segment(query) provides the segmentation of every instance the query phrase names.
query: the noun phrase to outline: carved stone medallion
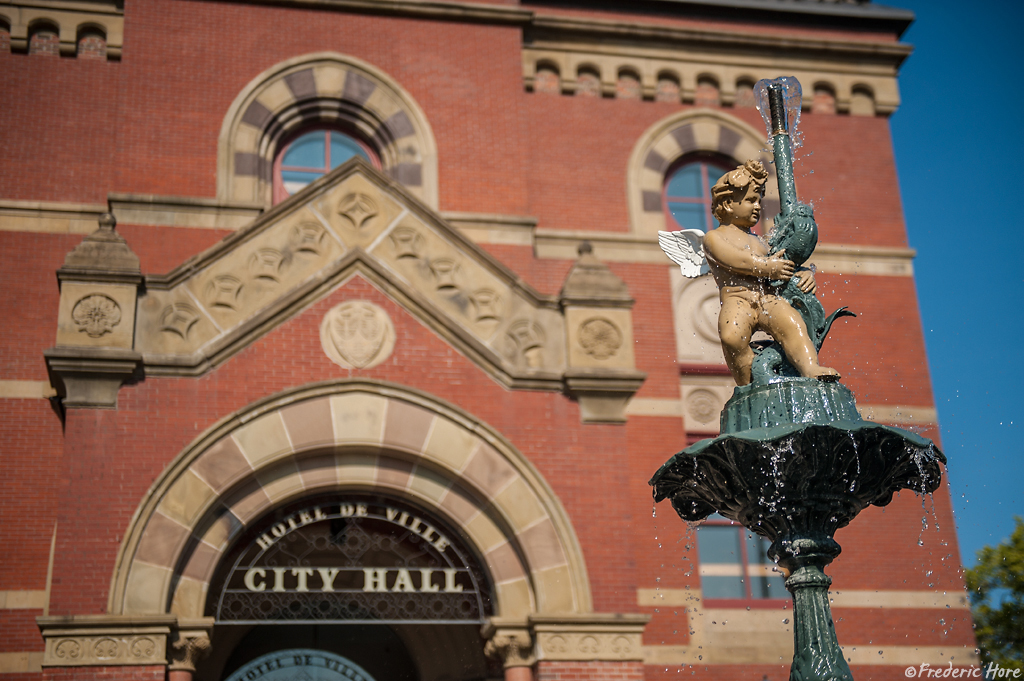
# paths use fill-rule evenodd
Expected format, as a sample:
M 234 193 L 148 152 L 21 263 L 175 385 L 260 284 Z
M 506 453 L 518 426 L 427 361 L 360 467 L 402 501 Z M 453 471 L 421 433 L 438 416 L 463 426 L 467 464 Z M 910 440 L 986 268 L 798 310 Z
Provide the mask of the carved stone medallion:
M 398 227 L 391 233 L 390 238 L 397 257 L 399 259 L 414 258 L 419 258 L 423 244 L 423 237 L 414 229 L 404 225 Z
M 206 302 L 212 307 L 226 308 L 232 310 L 238 310 L 238 299 L 243 287 L 241 280 L 231 275 L 218 275 L 206 286 Z
M 343 303 L 333 308 L 325 315 L 320 328 L 321 343 L 325 352 L 332 361 L 347 369 L 368 369 L 385 361 L 393 350 L 396 336 L 392 322 L 386 312 L 378 306 L 368 301 L 358 300 Z
M 430 262 L 430 268 L 435 280 L 436 289 L 439 291 L 451 290 L 457 288 L 455 278 L 459 268 L 458 263 L 451 258 L 444 257 L 435 259 Z
M 493 290 L 488 288 L 482 288 L 477 290 L 471 295 L 470 300 L 473 306 L 475 322 L 500 321 L 502 318 L 503 301 L 501 296 Z
M 122 316 L 120 306 L 110 297 L 100 294 L 93 294 L 84 297 L 77 302 L 72 311 L 72 317 L 81 332 L 86 333 L 89 337 L 98 338 L 113 331 L 113 328 L 119 324 Z
M 704 389 L 692 390 L 686 400 L 686 406 L 688 414 L 696 421 L 702 424 L 708 424 L 718 418 L 722 408 L 722 403 L 718 396 L 710 390 Z
M 260 249 L 251 255 L 249 261 L 249 269 L 251 274 L 257 279 L 261 279 L 275 283 L 280 283 L 280 274 L 285 264 L 284 255 L 277 249 L 268 247 Z
M 587 319 L 581 324 L 578 335 L 580 344 L 588 354 L 600 360 L 606 359 L 615 355 L 623 343 L 623 335 L 616 325 L 609 320 L 601 317 Z
M 379 209 L 376 202 L 366 194 L 356 192 L 348 194 L 342 198 L 338 205 L 338 213 L 347 219 L 353 229 L 360 230 L 373 218 L 379 214 Z
M 316 255 L 321 255 L 322 243 L 326 232 L 322 226 L 314 222 L 307 221 L 299 224 L 293 227 L 291 237 L 291 241 L 292 245 L 296 251 Z
M 198 321 L 199 315 L 193 306 L 184 302 L 176 302 L 165 307 L 161 314 L 161 331 L 176 334 L 186 341 L 192 328 Z
M 514 322 L 506 332 L 505 341 L 505 355 L 517 366 L 532 369 L 543 368 L 543 351 L 546 338 L 543 328 L 537 323 L 526 319 L 521 319 Z

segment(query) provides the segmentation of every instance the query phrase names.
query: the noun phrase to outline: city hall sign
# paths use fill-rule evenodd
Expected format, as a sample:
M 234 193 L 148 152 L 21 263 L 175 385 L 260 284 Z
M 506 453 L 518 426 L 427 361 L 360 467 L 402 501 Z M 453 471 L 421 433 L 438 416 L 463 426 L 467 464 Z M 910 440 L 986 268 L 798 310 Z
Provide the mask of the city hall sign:
M 348 495 L 338 499 L 310 501 L 278 512 L 259 523 L 237 543 L 214 582 L 221 588 L 211 594 L 211 607 L 219 624 L 287 623 L 481 623 L 492 613 L 490 585 L 476 558 L 444 522 L 400 500 L 374 495 Z

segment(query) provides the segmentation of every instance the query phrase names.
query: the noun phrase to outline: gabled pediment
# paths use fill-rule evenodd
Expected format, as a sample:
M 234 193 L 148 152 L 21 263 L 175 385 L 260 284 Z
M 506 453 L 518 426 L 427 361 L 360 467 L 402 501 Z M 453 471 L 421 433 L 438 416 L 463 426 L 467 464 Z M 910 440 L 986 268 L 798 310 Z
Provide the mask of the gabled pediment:
M 398 184 L 356 157 L 267 212 L 248 226 L 163 276 L 147 276 L 133 306 L 123 290 L 121 307 L 135 307 L 134 334 L 130 350 L 140 356 L 144 376 L 197 376 L 212 370 L 356 276 L 365 278 L 508 388 L 566 390 L 575 396 L 623 406 L 644 379 L 635 369 L 629 295 L 621 281 L 588 253 L 582 254 L 560 296 L 541 295 Z M 609 416 L 595 412 L 590 420 L 623 420 L 620 406 Z M 102 337 L 89 344 L 95 353 L 105 344 Z M 85 276 L 85 288 L 103 287 Z M 77 344 L 72 339 L 58 354 Z

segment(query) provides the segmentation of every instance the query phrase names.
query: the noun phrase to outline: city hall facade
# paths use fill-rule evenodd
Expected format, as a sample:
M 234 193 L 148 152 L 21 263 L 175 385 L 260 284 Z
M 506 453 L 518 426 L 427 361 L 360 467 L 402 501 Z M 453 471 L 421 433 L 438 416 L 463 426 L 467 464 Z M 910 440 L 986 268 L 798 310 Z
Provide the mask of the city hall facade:
M 792 603 L 760 540 L 721 518 L 690 528 L 665 504 L 654 508 L 648 480 L 669 455 L 718 431 L 718 414 L 735 387 L 717 338 L 718 292 L 708 277 L 685 280 L 657 246 L 658 230 L 714 228 L 708 185 L 746 159 L 771 160 L 752 88 L 757 79 L 796 75 L 804 90 L 797 182 L 801 198 L 814 203 L 822 235 L 813 261 L 824 307 L 849 306 L 859 317 L 835 325 L 822 360 L 842 373 L 866 418 L 938 436 L 888 121 L 899 104 L 897 73 L 912 48 L 899 40 L 913 15 L 863 0 L 428 1 L 418 0 L 15 0 L 0 5 L 0 233 L 5 331 L 0 338 L 0 502 L 4 559 L 0 577 L 0 679 L 553 681 L 557 679 L 783 679 L 793 652 Z M 946 486 L 929 499 L 904 492 L 884 509 L 870 508 L 837 536 L 845 551 L 830 569 L 836 631 L 857 679 L 899 679 L 909 665 L 977 662 Z M 769 179 L 763 235 L 779 207 L 774 177 Z

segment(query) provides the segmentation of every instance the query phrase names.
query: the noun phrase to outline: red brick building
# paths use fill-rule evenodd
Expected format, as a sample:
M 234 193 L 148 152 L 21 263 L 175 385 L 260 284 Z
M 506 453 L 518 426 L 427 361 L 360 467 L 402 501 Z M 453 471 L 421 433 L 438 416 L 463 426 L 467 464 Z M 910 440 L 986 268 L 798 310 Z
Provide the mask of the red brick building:
M 757 542 L 733 525 L 688 528 L 665 506 L 652 515 L 649 476 L 685 443 L 713 434 L 732 385 L 715 333 L 718 295 L 707 279 L 684 280 L 657 247 L 658 229 L 710 226 L 706 183 L 747 157 L 768 159 L 751 88 L 757 79 L 794 74 L 805 88 L 797 188 L 815 206 L 822 240 L 813 259 L 825 308 L 847 305 L 860 316 L 835 328 L 822 359 L 842 372 L 866 417 L 938 436 L 887 118 L 898 107 L 897 70 L 911 49 L 899 40 L 912 15 L 865 1 L 673 0 L 570 2 L 367 0 L 214 2 L 203 0 L 17 0 L 0 6 L 0 233 L 6 331 L 0 338 L 2 534 L 0 677 L 14 679 L 504 679 L 780 679 L 792 654 L 791 603 Z M 946 487 L 924 502 L 908 492 L 838 533 L 844 552 L 831 568 L 837 633 L 857 679 L 898 679 L 909 665 L 976 661 Z M 771 179 L 767 212 L 778 209 Z

